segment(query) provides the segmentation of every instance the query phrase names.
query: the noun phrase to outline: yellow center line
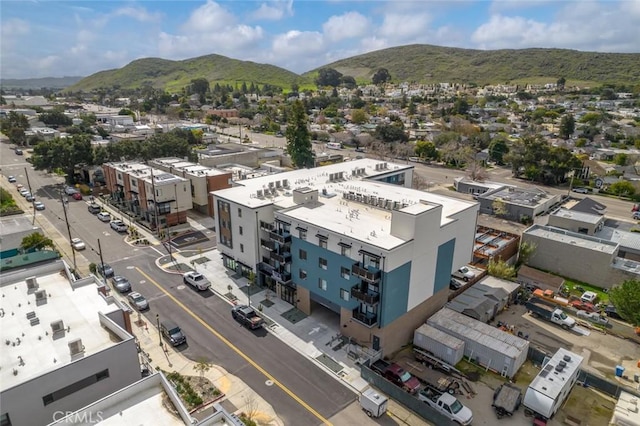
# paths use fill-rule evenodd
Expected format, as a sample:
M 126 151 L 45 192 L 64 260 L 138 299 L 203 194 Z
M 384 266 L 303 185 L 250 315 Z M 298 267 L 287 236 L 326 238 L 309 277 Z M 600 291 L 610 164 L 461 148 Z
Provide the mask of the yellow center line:
M 325 424 L 331 426 L 332 424 L 313 408 L 294 393 L 238 348 L 187 307 L 175 297 L 167 291 L 148 275 L 139 268 L 135 267 L 136 270 L 165 294 L 193 318 L 235 352 L 251 365 L 255 368 L 308 411 Z

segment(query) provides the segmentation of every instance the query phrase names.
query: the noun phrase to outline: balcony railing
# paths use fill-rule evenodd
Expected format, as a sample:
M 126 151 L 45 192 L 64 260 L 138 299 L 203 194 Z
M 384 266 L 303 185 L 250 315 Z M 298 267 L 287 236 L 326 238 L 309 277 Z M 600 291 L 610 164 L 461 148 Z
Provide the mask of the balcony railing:
M 269 234 L 270 239 L 279 243 L 279 244 L 283 244 L 287 243 L 291 241 L 291 235 L 288 233 L 283 232 L 271 231 Z
M 377 314 L 366 313 L 360 312 L 358 308 L 353 310 L 353 314 L 352 318 L 357 321 L 367 326 L 368 327 L 372 327 L 377 324 Z
M 351 270 L 352 274 L 360 278 L 370 282 L 375 283 L 379 281 L 381 277 L 381 270 L 374 271 L 370 271 L 362 266 L 360 262 L 357 263 L 353 264 Z
M 272 231 L 275 229 L 274 225 L 271 223 L 260 221 L 260 229 L 271 232 Z
M 275 260 L 281 263 L 286 263 L 291 261 L 291 253 L 287 252 L 279 253 L 272 251 L 270 254 L 270 259 Z
M 372 305 L 379 303 L 380 297 L 379 293 L 369 292 L 361 290 L 363 289 L 358 285 L 351 288 L 351 296 L 356 299 L 361 301 L 367 304 Z
M 275 242 L 262 239 L 260 240 L 261 246 L 261 247 L 269 251 L 273 251 L 276 250 L 276 246 Z

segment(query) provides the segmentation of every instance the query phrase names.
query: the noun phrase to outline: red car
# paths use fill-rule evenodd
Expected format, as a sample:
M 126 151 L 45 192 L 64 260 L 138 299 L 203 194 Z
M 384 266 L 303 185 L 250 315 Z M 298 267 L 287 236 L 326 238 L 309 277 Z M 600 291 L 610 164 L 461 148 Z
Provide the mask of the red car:
M 77 192 L 72 195 L 72 196 L 74 200 L 82 200 L 83 198 L 82 194 L 78 192 Z
M 569 302 L 569 306 L 570 306 L 578 310 L 583 310 L 589 312 L 598 312 L 598 310 L 593 304 L 586 302 L 581 301 L 580 299 L 576 299 Z

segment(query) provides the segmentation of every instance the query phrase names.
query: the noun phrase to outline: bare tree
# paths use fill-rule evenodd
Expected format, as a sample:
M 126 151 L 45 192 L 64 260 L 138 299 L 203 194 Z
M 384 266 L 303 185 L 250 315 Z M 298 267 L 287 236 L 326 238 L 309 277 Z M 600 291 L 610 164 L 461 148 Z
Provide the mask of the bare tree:
M 486 180 L 488 176 L 487 170 L 484 167 L 481 161 L 479 161 L 474 158 L 467 162 L 468 166 L 467 171 L 467 177 L 473 181 L 482 182 Z
M 210 370 L 212 366 L 212 364 L 205 359 L 201 357 L 193 367 L 193 369 L 197 371 L 199 374 L 201 384 L 204 380 L 204 374 Z
M 243 399 L 245 404 L 243 412 L 244 416 L 247 420 L 254 420 L 259 412 L 259 406 L 258 401 L 255 394 L 251 393 L 244 396 Z

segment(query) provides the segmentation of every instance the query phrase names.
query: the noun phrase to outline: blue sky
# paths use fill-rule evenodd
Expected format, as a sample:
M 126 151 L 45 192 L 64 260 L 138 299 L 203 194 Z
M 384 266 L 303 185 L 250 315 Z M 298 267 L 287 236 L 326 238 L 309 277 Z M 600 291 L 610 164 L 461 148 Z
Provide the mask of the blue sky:
M 214 53 L 239 59 L 272 64 L 301 73 L 336 60 L 388 47 L 417 43 L 478 49 L 553 47 L 606 52 L 640 52 L 640 0 L 572 0 L 562 1 L 534 0 L 468 1 L 460 0 L 432 1 L 275 0 L 271 1 L 93 1 L 1 0 L 0 5 L 0 74 L 2 78 L 28 78 L 54 76 L 89 75 L 98 71 L 121 67 L 138 58 L 151 57 L 182 59 Z

